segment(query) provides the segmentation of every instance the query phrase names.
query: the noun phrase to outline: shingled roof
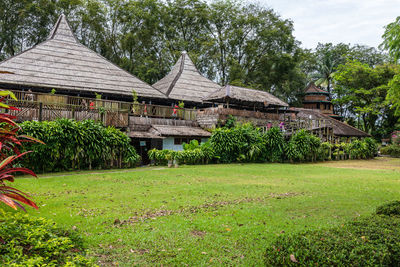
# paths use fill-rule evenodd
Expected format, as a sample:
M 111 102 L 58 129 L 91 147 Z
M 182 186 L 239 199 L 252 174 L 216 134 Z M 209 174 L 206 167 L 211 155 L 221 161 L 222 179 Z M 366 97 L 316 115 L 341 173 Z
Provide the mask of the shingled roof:
M 233 102 L 239 104 L 247 104 L 256 103 L 261 104 L 266 107 L 269 106 L 275 106 L 285 107 L 289 106 L 288 104 L 273 95 L 269 93 L 264 91 L 246 88 L 235 86 L 227 85 L 223 87 L 207 96 L 204 100 L 215 102 L 225 103 L 228 98 L 231 104 Z
M 202 102 L 202 99 L 211 93 L 221 88 L 221 86 L 214 82 L 202 76 L 186 52 L 184 51 L 179 59 L 170 72 L 170 73 L 153 85 L 154 87 L 162 92 L 172 99 L 196 102 Z
M 297 111 L 297 117 L 303 118 L 314 119 L 321 119 L 327 121 L 330 126 L 332 127 L 334 135 L 338 136 L 347 137 L 367 137 L 371 136 L 367 133 L 354 127 L 333 118 L 327 115 L 322 113 L 318 110 L 299 108 L 291 108 L 291 110 Z
M 309 93 L 327 94 L 329 95 L 329 92 L 321 89 L 318 87 L 312 82 L 306 87 L 305 92 L 306 94 Z
M 23 52 L 0 63 L 0 70 L 13 72 L 13 75 L 0 75 L 0 84 L 28 86 L 46 88 L 74 90 L 82 92 L 87 91 L 101 93 L 121 95 L 131 95 L 133 89 L 137 92 L 138 96 L 163 99 L 166 98 L 165 95 L 141 80 L 110 62 L 106 59 L 78 42 L 71 29 L 64 15 L 61 15 L 50 34 L 47 40 Z

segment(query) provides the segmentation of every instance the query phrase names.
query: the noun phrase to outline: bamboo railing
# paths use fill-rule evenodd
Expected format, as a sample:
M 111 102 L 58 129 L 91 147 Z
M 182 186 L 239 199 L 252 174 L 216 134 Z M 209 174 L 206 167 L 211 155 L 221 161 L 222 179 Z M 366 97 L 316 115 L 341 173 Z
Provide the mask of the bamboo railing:
M 133 103 L 118 101 L 78 97 L 73 96 L 50 94 L 31 92 L 13 91 L 18 100 L 8 99 L 6 103 L 19 109 L 20 110 L 10 110 L 9 113 L 16 116 L 20 121 L 27 120 L 54 120 L 60 118 L 65 118 L 79 120 L 91 119 L 103 122 L 106 126 L 125 127 L 129 126 L 129 116 L 151 117 L 190 120 L 196 120 L 196 115 L 197 111 L 194 109 L 176 108 L 168 106 L 155 105 L 142 103 Z

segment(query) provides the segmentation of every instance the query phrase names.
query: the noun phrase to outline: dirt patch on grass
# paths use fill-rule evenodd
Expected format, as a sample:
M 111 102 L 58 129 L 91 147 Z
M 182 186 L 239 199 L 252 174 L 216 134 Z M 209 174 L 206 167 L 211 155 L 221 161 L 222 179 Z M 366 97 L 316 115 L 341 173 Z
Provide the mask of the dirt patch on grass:
M 387 170 L 400 171 L 400 158 L 379 157 L 374 159 L 368 160 L 356 160 L 336 161 L 332 161 L 320 163 L 316 163 L 319 165 L 336 168 L 356 169 L 373 170 Z
M 206 234 L 206 232 L 205 231 L 193 230 L 189 233 L 191 233 L 191 235 L 194 235 L 192 236 L 203 238 Z
M 120 226 L 128 224 L 132 224 L 149 220 L 154 220 L 159 217 L 161 217 L 179 214 L 193 214 L 205 211 L 211 211 L 216 210 L 222 208 L 226 206 L 236 205 L 244 203 L 264 202 L 268 199 L 282 199 L 302 195 L 305 193 L 291 192 L 285 193 L 272 193 L 265 197 L 251 198 L 245 198 L 233 200 L 223 201 L 216 201 L 207 203 L 197 206 L 192 206 L 184 207 L 180 209 L 176 210 L 151 210 L 135 212 L 134 215 L 125 220 L 119 220 L 118 218 L 114 220 L 114 226 Z

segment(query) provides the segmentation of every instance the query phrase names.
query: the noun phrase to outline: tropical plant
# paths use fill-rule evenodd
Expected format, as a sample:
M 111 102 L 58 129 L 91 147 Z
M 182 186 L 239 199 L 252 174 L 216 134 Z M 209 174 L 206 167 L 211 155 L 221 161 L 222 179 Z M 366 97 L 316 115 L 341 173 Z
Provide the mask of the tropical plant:
M 98 266 L 94 263 L 94 259 L 86 258 L 86 251 L 83 245 L 83 240 L 80 236 L 77 231 L 70 231 L 57 227 L 54 222 L 43 218 L 37 218 L 20 213 L 5 212 L 0 210 L 1 223 L 0 232 L 1 239 L 0 254 L 0 266 L 12 266 L 16 267 L 29 266 Z
M 24 158 L 24 163 L 37 171 L 48 172 L 56 171 L 82 169 L 125 167 L 132 167 L 136 165 L 140 158 L 133 147 L 131 146 L 129 137 L 119 130 L 112 127 L 105 127 L 101 124 L 92 120 L 82 121 L 77 121 L 66 119 L 60 119 L 55 121 L 43 122 L 27 121 L 21 124 L 22 131 L 45 142 L 46 146 L 39 144 L 28 144 L 27 149 L 35 151 Z M 49 163 L 45 160 L 49 158 L 55 159 Z
M 394 157 L 400 157 L 400 145 L 394 144 L 392 144 L 385 147 L 383 147 L 380 149 L 380 153 L 383 155 L 388 155 Z
M 281 162 L 283 158 L 285 150 L 285 141 L 283 133 L 278 127 L 272 127 L 272 128 L 268 130 L 264 136 L 265 140 L 266 148 L 265 152 L 266 154 L 266 159 L 271 162 Z
M 23 142 L 39 142 L 43 144 L 43 142 L 27 136 L 18 135 L 19 126 L 13 121 L 15 117 L 4 113 L 0 113 L 0 161 L 1 159 L 0 168 L 0 201 L 9 206 L 15 209 L 20 208 L 24 210 L 26 209 L 20 204 L 22 203 L 37 209 L 37 205 L 29 199 L 29 195 L 13 187 L 7 186 L 6 181 L 10 182 L 14 182 L 14 176 L 13 174 L 18 172 L 34 176 L 36 177 L 36 174 L 28 168 L 20 167 L 14 167 L 15 162 L 28 153 L 31 153 L 29 151 L 22 153 L 20 151 Z M 11 97 L 12 99 L 17 100 L 14 94 L 9 91 L 0 91 L 0 107 L 7 110 L 15 110 L 15 108 L 3 103 L 7 96 Z
M 286 146 L 285 153 L 286 151 L 286 156 L 290 162 L 297 161 L 315 161 L 317 157 L 318 150 L 321 144 L 320 138 L 314 136 L 303 129 L 299 131 L 292 135 L 289 141 Z

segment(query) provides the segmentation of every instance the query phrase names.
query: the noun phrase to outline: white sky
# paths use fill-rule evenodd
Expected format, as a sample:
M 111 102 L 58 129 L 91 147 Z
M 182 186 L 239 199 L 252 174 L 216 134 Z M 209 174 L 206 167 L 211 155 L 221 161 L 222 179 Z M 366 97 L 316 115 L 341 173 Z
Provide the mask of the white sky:
M 250 0 L 250 2 L 257 2 L 273 9 L 285 19 L 290 18 L 294 23 L 295 33 L 296 39 L 302 42 L 302 46 L 306 48 L 315 48 L 318 42 L 326 43 L 330 42 L 335 44 L 339 43 L 362 44 L 377 47 L 382 41 L 381 37 L 384 32 L 384 26 L 395 20 L 397 16 L 400 16 L 400 0 Z

